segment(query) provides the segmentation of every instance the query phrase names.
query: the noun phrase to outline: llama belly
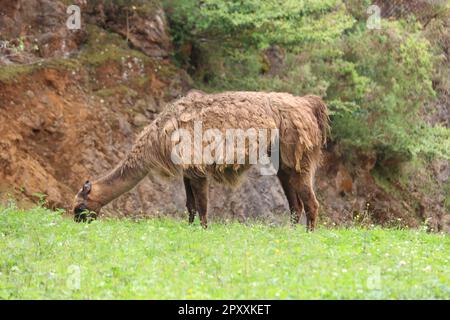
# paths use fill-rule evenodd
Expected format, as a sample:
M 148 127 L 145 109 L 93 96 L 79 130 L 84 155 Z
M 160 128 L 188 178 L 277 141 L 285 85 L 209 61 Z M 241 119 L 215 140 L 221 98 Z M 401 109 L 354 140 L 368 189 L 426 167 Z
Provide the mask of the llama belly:
M 248 164 L 213 164 L 211 165 L 194 165 L 190 166 L 183 171 L 183 175 L 191 179 L 207 178 L 211 178 L 220 183 L 225 184 L 231 186 L 235 186 L 239 185 L 245 175 L 246 171 L 252 166 Z

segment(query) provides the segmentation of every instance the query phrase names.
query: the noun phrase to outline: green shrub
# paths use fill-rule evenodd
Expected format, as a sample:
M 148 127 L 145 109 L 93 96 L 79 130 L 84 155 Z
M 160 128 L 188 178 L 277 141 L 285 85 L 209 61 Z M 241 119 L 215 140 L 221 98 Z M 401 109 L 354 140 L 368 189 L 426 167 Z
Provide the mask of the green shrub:
M 421 153 L 450 159 L 448 144 L 448 128 L 430 128 L 421 118 L 422 107 L 433 100 L 436 94 L 432 86 L 433 75 L 438 63 L 438 54 L 423 34 L 421 25 L 412 15 L 400 20 L 382 20 L 382 30 L 369 30 L 366 25 L 365 11 L 370 2 L 359 2 L 357 7 L 352 1 L 283 1 L 235 1 L 213 0 L 202 1 L 186 0 L 164 1 L 168 13 L 175 45 L 180 48 L 188 44 L 193 48 L 189 57 L 176 57 L 183 64 L 188 64 L 197 86 L 206 91 L 239 90 L 284 91 L 299 95 L 310 93 L 323 96 L 328 103 L 331 111 L 333 139 L 349 151 L 357 149 L 377 150 L 382 157 L 386 152 L 402 161 Z M 286 51 L 283 66 L 274 74 L 266 72 L 271 68 L 265 57 L 264 49 L 277 45 Z

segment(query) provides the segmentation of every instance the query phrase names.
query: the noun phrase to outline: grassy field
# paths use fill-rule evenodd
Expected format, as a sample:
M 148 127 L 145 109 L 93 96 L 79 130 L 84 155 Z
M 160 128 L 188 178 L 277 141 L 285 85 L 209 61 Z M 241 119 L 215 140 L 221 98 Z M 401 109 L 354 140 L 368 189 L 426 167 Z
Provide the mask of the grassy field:
M 111 298 L 162 299 L 239 299 L 243 298 L 264 299 L 302 299 L 323 298 L 330 299 L 429 298 L 450 299 L 450 237 L 413 230 L 361 229 L 331 229 L 319 228 L 316 233 L 307 234 L 302 227 L 231 224 L 212 224 L 208 230 L 202 230 L 198 225 L 190 226 L 185 222 L 172 219 L 124 220 L 100 220 L 89 224 L 77 224 L 59 213 L 40 208 L 25 211 L 12 207 L 0 207 L 0 299 L 49 298 L 99 299 Z

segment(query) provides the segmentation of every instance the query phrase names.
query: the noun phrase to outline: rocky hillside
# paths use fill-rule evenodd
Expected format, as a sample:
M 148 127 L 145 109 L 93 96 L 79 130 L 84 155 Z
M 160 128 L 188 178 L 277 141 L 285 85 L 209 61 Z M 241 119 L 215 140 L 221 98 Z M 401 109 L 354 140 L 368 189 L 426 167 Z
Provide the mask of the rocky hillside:
M 13 197 L 24 205 L 34 203 L 46 195 L 47 206 L 68 208 L 76 192 L 85 180 L 101 174 L 115 166 L 130 148 L 137 133 L 163 110 L 166 103 L 186 93 L 194 85 L 189 75 L 183 70 L 175 66 L 172 58 L 174 50 L 165 13 L 158 1 L 135 1 L 133 6 L 121 5 L 122 1 L 74 1 L 81 9 L 81 30 L 71 30 L 66 26 L 68 1 L 47 0 L 0 0 L 0 163 L 0 190 L 2 200 Z M 417 226 L 429 218 L 429 225 L 436 230 L 449 230 L 450 220 L 444 205 L 445 197 L 440 191 L 435 194 L 425 194 L 414 191 L 414 185 L 422 180 L 411 183 L 409 189 L 400 186 L 394 190 L 382 183 L 388 178 L 373 169 L 383 163 L 371 153 L 356 154 L 352 162 L 345 160 L 339 145 L 330 142 L 317 182 L 323 221 L 327 223 L 348 223 L 358 218 L 368 222 Z M 233 192 L 216 185 L 211 185 L 211 218 L 237 218 L 241 220 L 254 217 L 275 221 L 287 218 L 287 204 L 276 177 L 263 177 L 250 173 L 249 179 Z M 137 188 L 108 205 L 105 212 L 111 215 L 139 215 L 180 214 L 184 209 L 185 197 L 181 181 L 163 181 L 157 177 L 147 177 Z M 449 179 L 448 163 L 433 163 L 432 174 L 441 175 L 441 187 Z

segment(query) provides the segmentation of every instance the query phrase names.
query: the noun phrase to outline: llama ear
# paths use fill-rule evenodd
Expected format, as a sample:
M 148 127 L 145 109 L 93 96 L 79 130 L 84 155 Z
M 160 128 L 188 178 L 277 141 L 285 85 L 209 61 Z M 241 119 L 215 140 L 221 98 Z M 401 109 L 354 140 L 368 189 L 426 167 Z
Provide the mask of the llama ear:
M 91 183 L 88 179 L 84 184 L 82 189 L 82 193 L 85 197 L 86 196 L 90 193 L 92 184 Z

